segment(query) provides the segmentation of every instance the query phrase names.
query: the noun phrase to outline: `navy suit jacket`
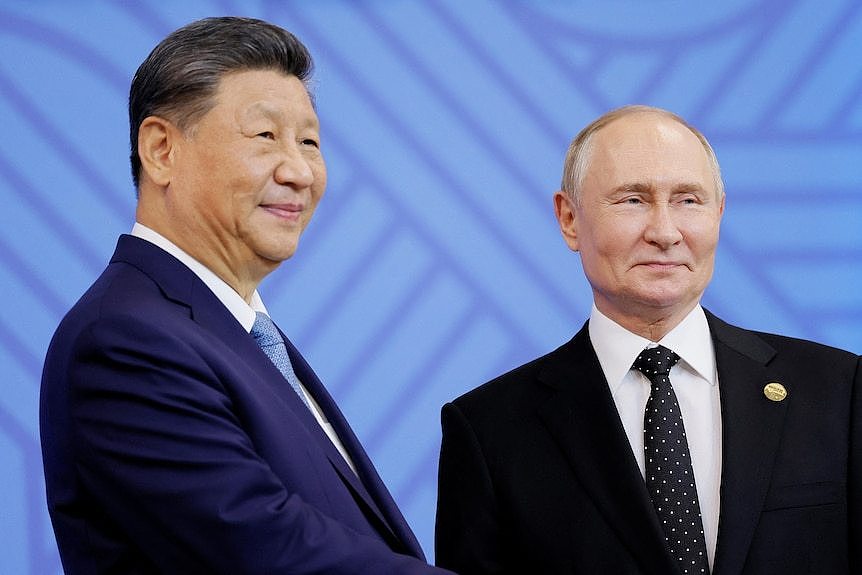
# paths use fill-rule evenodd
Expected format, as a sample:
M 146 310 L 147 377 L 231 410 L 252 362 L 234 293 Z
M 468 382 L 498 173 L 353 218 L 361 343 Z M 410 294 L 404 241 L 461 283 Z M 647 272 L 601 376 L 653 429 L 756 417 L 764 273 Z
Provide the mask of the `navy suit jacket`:
M 444 406 L 436 544 L 438 564 L 467 575 L 512 573 L 669 575 L 677 572 L 585 325 L 572 340 L 551 353 L 502 376 Z M 740 329 L 729 325 L 707 312 L 719 377 L 723 443 L 719 523 L 713 575 L 842 575 L 862 573 L 862 369 L 857 355 L 809 342 Z M 763 387 L 770 382 L 783 383 L 789 395 L 781 402 L 766 399 Z
M 109 266 L 63 320 L 50 345 L 43 373 L 40 414 L 48 504 L 64 567 L 68 574 L 138 573 L 277 574 L 323 573 L 394 574 L 444 573 L 426 565 L 419 545 L 345 419 L 310 367 L 288 341 L 288 348 L 297 375 L 320 406 L 357 467 L 358 476 L 348 466 L 309 411 L 253 339 L 199 278 L 172 256 L 144 240 L 122 235 Z

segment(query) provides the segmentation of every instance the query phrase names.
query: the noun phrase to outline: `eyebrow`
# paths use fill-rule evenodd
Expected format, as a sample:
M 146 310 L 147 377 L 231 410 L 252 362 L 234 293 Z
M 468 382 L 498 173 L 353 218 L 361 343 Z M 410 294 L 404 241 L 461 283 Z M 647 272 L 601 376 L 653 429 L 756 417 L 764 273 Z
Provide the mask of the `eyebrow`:
M 637 182 L 633 182 L 631 183 L 625 183 L 615 188 L 613 193 L 648 193 L 653 192 L 655 188 L 654 185 Z
M 638 193 L 643 194 L 655 192 L 655 187 L 652 183 L 634 182 L 621 184 L 614 189 L 614 193 Z M 700 184 L 692 183 L 682 183 L 673 187 L 670 193 L 707 192 Z
M 262 102 L 256 102 L 251 104 L 247 110 L 247 113 L 258 113 L 265 116 L 274 118 L 282 115 L 276 108 L 266 103 Z
M 284 114 L 276 107 L 264 102 L 258 102 L 251 105 L 247 111 L 247 115 L 257 113 L 274 122 L 279 122 L 284 119 Z M 319 121 L 316 114 L 307 116 L 301 124 L 301 127 L 308 128 L 319 129 Z

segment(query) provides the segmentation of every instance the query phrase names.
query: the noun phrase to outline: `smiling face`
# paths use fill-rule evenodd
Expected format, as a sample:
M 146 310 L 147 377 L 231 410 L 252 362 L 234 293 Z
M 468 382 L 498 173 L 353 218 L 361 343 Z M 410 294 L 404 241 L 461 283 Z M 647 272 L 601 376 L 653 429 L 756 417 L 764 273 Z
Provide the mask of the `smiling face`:
M 302 232 L 308 224 L 325 188 L 326 172 L 320 149 L 318 120 L 305 87 L 298 78 L 270 70 L 252 70 L 231 73 L 222 78 L 214 98 L 214 106 L 192 127 L 182 134 L 168 122 L 164 122 L 167 144 L 162 155 L 167 168 L 163 173 L 155 170 L 155 179 L 163 181 L 153 223 L 145 221 L 209 268 L 246 298 L 262 278 L 295 252 Z M 149 125 L 145 120 L 141 134 L 150 134 Z
M 698 302 L 712 275 L 724 200 L 717 191 L 707 154 L 698 138 L 687 127 L 657 113 L 641 112 L 620 117 L 593 134 L 591 154 L 578 204 L 559 192 L 554 199 L 562 233 L 571 249 L 580 252 L 583 269 L 592 288 L 596 305 L 601 312 L 626 328 L 656 341 L 681 321 Z

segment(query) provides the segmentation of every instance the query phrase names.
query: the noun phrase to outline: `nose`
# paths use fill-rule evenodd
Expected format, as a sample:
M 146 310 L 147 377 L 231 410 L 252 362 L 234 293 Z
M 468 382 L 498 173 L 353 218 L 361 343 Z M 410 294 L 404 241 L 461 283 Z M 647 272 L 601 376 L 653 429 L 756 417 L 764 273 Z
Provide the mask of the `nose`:
M 295 189 L 303 189 L 311 186 L 314 180 L 314 173 L 310 162 L 298 145 L 287 146 L 281 160 L 276 167 L 274 175 L 275 181 L 280 184 L 289 186 Z
M 682 241 L 683 236 L 671 208 L 668 203 L 657 203 L 652 206 L 646 228 L 644 234 L 644 239 L 649 243 L 657 246 L 662 249 L 666 249 Z

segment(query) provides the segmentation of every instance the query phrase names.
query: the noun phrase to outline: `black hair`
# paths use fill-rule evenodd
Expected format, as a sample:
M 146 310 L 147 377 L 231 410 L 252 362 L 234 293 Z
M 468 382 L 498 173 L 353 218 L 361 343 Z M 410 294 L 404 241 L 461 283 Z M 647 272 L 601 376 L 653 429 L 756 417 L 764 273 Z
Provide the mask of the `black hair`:
M 295 76 L 307 85 L 313 69 L 313 60 L 305 46 L 291 33 L 275 25 L 257 19 L 238 17 L 213 17 L 196 21 L 173 32 L 157 45 L 137 70 L 131 84 L 129 98 L 130 142 L 130 154 L 132 177 L 136 190 L 139 184 L 141 163 L 137 148 L 139 127 L 145 118 L 155 115 L 170 120 L 182 130 L 188 129 L 214 106 L 213 97 L 223 76 L 228 73 L 248 70 L 271 69 Z

